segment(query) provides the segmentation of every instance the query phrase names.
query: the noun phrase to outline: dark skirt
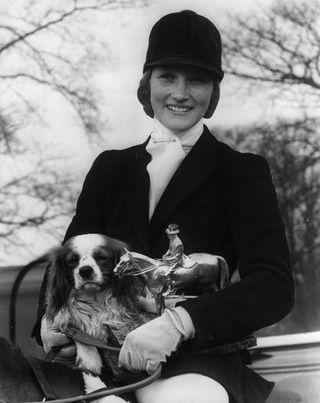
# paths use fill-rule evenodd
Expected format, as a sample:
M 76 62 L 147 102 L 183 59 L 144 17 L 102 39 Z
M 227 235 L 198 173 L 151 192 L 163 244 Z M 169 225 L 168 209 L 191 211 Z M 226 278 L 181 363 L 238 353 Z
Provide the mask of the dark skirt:
M 178 375 L 189 373 L 195 373 L 207 376 L 215 380 L 223 386 L 229 394 L 229 403 L 264 403 L 273 389 L 274 383 L 266 380 L 245 365 L 245 362 L 248 361 L 248 351 L 233 352 L 235 353 L 222 354 L 206 353 L 178 354 L 171 357 L 168 360 L 163 366 L 162 373 L 162 377 L 167 378 Z

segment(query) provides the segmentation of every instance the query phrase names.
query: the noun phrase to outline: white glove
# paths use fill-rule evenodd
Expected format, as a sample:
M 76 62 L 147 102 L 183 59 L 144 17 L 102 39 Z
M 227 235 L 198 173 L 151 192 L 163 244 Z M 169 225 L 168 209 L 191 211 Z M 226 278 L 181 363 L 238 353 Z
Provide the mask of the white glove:
M 180 343 L 190 337 L 194 334 L 193 323 L 190 330 L 184 328 L 180 315 L 169 310 L 165 309 L 164 313 L 159 317 L 137 328 L 128 334 L 125 339 L 119 355 L 119 365 L 131 371 L 147 371 L 150 375 L 159 367 L 160 363 L 166 361 L 166 357 L 170 356 L 172 352 L 176 351 Z M 189 315 L 184 308 L 180 307 L 175 310 L 183 310 L 190 319 Z
M 63 363 L 73 365 L 75 357 L 76 351 L 76 346 L 72 343 L 68 337 L 57 329 L 54 324 L 48 321 L 45 315 L 44 315 L 41 321 L 41 326 L 40 333 L 45 353 L 49 353 L 53 347 L 62 347 L 55 357 L 54 361 Z

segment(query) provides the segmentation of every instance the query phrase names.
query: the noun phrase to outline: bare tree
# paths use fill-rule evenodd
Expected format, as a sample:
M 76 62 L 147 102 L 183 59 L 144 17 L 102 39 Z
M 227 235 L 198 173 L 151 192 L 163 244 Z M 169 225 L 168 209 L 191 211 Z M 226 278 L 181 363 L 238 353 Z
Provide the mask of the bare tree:
M 57 239 L 61 238 L 61 232 L 57 226 L 57 220 L 70 215 L 75 202 L 72 190 L 73 190 L 71 177 L 61 178 L 58 173 L 48 167 L 47 162 L 38 160 L 36 166 L 29 169 L 23 174 L 8 176 L 6 181 L 1 182 L 0 197 L 1 210 L 0 221 L 0 235 L 1 251 L 6 252 L 10 251 L 10 246 L 19 244 L 24 245 L 19 240 L 19 236 L 20 232 L 26 229 L 35 229 L 45 231 L 49 231 L 53 239 Z
M 90 32 L 89 23 L 94 24 L 95 18 L 102 13 L 115 9 L 144 4 L 144 0 L 73 0 L 69 1 L 57 0 L 43 0 L 39 2 L 32 0 L 21 2 L 4 2 L 0 6 L 0 95 L 1 105 L 8 105 L 15 125 L 25 120 L 26 113 L 36 114 L 37 110 L 33 101 L 33 91 L 40 87 L 44 87 L 52 92 L 60 95 L 71 104 L 85 126 L 91 134 L 96 131 L 99 119 L 96 95 L 94 86 L 91 80 L 94 65 L 108 54 L 105 42 L 99 40 L 95 32 Z
M 58 238 L 62 236 L 56 225 L 57 220 L 64 216 L 70 216 L 74 203 L 74 176 L 61 172 L 64 164 L 40 148 L 29 150 L 24 132 L 28 124 L 45 124 L 42 106 L 38 101 L 38 95 L 44 93 L 46 97 L 56 97 L 60 103 L 71 106 L 70 111 L 74 112 L 75 121 L 79 121 L 90 136 L 99 132 L 101 122 L 98 105 L 99 93 L 92 79 L 96 70 L 104 62 L 110 62 L 109 50 L 105 38 L 99 38 L 98 24 L 112 10 L 145 5 L 146 0 L 41 0 L 27 0 L 20 2 L 0 2 L 0 158 L 1 162 L 0 175 L 0 252 L 9 251 L 11 246 L 21 239 L 19 235 L 26 229 L 49 230 Z
M 280 0 L 273 2 L 271 6 L 260 9 L 256 12 L 247 13 L 242 15 L 230 15 L 228 27 L 223 33 L 225 65 L 228 73 L 247 80 L 248 83 L 262 85 L 277 91 L 281 91 L 290 97 L 291 102 L 301 101 L 307 102 L 308 106 L 314 101 L 318 106 L 320 90 L 320 0 Z

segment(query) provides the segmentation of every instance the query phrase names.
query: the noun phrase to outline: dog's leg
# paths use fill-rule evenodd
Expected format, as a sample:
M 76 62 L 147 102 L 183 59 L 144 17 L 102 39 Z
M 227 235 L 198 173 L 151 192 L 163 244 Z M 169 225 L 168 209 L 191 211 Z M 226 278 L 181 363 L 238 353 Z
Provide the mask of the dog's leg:
M 81 369 L 89 371 L 95 374 L 100 374 L 103 364 L 99 353 L 96 347 L 87 345 L 77 342 L 75 342 L 77 349 L 77 354 L 75 362 L 76 366 Z
M 99 389 L 104 388 L 106 387 L 105 383 L 98 377 L 90 374 L 88 373 L 84 373 L 83 371 L 83 376 L 85 388 L 85 393 L 88 394 L 93 392 Z M 117 396 L 113 395 L 109 396 L 107 396 L 93 401 L 92 403 L 125 403 L 127 402 L 123 399 Z

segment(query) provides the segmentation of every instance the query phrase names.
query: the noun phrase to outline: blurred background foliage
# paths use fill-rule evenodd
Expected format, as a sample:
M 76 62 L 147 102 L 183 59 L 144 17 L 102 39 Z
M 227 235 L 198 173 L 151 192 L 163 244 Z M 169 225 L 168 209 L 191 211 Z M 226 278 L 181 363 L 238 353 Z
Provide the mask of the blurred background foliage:
M 20 248 L 26 247 L 26 240 L 37 233 L 48 234 L 49 238 L 61 239 L 64 229 L 64 219 L 70 219 L 75 203 L 79 187 L 76 183 L 77 166 L 71 161 L 67 168 L 65 155 L 54 150 L 51 143 L 43 143 L 44 131 L 48 123 L 45 116 L 56 113 L 54 104 L 59 105 L 73 120 L 79 132 L 84 131 L 90 140 L 97 138 L 104 128 L 104 117 L 99 108 L 100 94 L 94 75 L 103 66 L 110 64 L 110 51 L 106 39 L 96 34 L 100 30 L 97 22 L 106 20 L 109 13 L 115 9 L 124 10 L 145 5 L 144 0 L 43 0 L 39 2 L 35 0 L 24 0 L 17 2 L 0 1 L 0 156 L 1 162 L 0 185 L 0 244 L 1 260 L 5 260 L 5 256 Z M 56 119 L 63 121 L 64 117 L 59 110 Z M 75 143 L 74 153 L 78 149 Z

